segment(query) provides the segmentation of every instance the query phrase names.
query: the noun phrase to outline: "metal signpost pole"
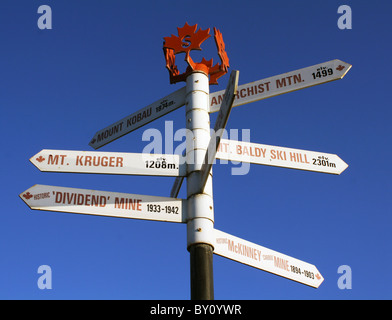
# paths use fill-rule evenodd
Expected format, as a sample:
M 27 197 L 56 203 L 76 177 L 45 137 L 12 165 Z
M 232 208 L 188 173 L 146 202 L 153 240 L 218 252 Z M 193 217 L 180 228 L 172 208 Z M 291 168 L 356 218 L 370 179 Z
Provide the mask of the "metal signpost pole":
M 214 220 L 212 186 L 212 177 L 210 173 L 203 193 L 201 190 L 201 169 L 207 150 L 210 139 L 209 102 L 209 82 L 208 75 L 199 71 L 191 73 L 187 78 L 186 83 L 186 118 L 187 138 L 187 153 L 186 157 L 188 169 L 187 186 L 187 201 L 188 205 L 187 232 L 187 247 L 190 254 L 191 284 L 191 300 L 210 300 L 214 299 L 213 277 L 213 233 Z
M 176 177 L 170 198 L 133 194 L 42 185 L 34 185 L 19 195 L 32 210 L 40 210 L 181 223 L 187 223 L 187 248 L 190 253 L 191 300 L 214 300 L 213 269 L 213 253 L 318 289 L 324 279 L 316 266 L 218 230 L 214 229 L 214 209 L 212 185 L 212 164 L 215 158 L 335 174 L 340 174 L 349 166 L 336 155 L 303 150 L 221 139 L 232 107 L 241 105 L 327 82 L 342 79 L 352 66 L 337 59 L 277 76 L 238 86 L 239 71 L 232 70 L 226 90 L 209 94 L 209 84 L 217 84 L 217 79 L 228 72 L 229 63 L 221 32 L 214 27 L 214 37 L 221 63 L 213 65 L 211 60 L 202 59 L 200 63 L 194 62 L 189 54 L 191 50 L 201 50 L 200 44 L 209 37 L 209 29 L 203 30 L 187 24 L 178 29 L 178 36 L 164 37 L 164 52 L 171 83 L 186 81 L 186 86 L 97 132 L 89 144 L 97 149 L 127 134 L 174 110 L 186 105 L 186 164 L 182 164 L 178 155 L 76 151 L 43 149 L 29 160 L 40 170 L 47 172 L 67 172 L 113 174 L 172 176 Z M 180 74 L 174 60 L 177 53 L 184 53 L 188 67 L 185 73 Z M 177 198 L 185 175 L 187 179 L 187 200 Z M 210 113 L 219 111 L 212 139 L 210 132 Z

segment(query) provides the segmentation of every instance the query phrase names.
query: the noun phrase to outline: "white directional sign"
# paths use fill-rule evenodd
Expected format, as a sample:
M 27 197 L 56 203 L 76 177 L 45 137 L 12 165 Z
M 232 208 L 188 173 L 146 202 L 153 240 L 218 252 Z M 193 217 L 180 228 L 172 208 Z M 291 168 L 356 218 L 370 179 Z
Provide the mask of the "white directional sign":
M 336 59 L 331 61 L 286 73 L 238 86 L 238 91 L 233 106 L 234 107 L 261 100 L 267 98 L 317 85 L 335 80 L 342 79 L 351 67 L 351 65 L 342 61 Z M 213 93 L 210 94 L 210 113 L 219 111 L 221 104 L 223 100 L 224 90 Z
M 235 95 L 237 91 L 239 74 L 239 71 L 233 70 L 230 75 L 229 81 L 225 92 L 225 96 L 216 121 L 214 128 L 214 136 L 211 137 L 210 142 L 208 147 L 203 165 L 201 169 L 201 185 L 203 189 L 206 182 L 218 148 L 223 131 L 227 123 L 230 112 L 232 108 Z
M 74 213 L 96 215 L 114 217 L 138 219 L 185 223 L 186 221 L 186 200 L 152 196 L 91 190 L 42 185 L 36 184 L 18 196 L 32 209 L 39 210 Z
M 175 198 L 177 198 L 183 182 L 184 181 L 184 177 L 181 176 L 176 178 L 171 190 L 170 197 Z
M 224 257 L 253 267 L 262 270 L 284 277 L 315 288 L 318 288 L 324 279 L 320 273 L 314 265 L 302 261 L 269 249 L 218 230 L 214 229 L 214 253 Z
M 310 151 L 259 144 L 240 141 L 222 139 L 215 158 L 225 160 L 247 162 L 257 164 L 282 167 L 296 169 L 320 172 L 334 174 L 341 174 L 348 166 L 341 158 L 334 154 Z
M 128 153 L 85 151 L 52 150 L 43 149 L 29 160 L 41 171 L 58 172 L 90 173 L 113 174 L 136 175 L 171 176 L 186 176 L 186 164 L 180 164 L 180 160 L 178 155 L 153 154 Z
M 177 109 L 185 104 L 185 98 L 186 88 L 184 87 L 171 94 L 130 115 L 115 123 L 97 132 L 92 139 L 89 144 L 92 148 L 97 149 L 113 141 L 118 138 L 139 128 L 162 116 L 167 114 Z

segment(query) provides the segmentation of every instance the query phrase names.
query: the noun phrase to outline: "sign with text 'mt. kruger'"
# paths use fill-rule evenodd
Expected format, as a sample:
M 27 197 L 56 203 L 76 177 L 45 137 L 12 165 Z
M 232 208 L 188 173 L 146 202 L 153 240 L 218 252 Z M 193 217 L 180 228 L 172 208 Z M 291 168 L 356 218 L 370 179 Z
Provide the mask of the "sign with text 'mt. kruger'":
M 140 219 L 184 223 L 186 222 L 186 200 L 144 195 L 121 193 L 63 187 L 43 185 L 38 184 L 33 186 L 19 195 L 22 200 L 33 210 L 41 210 L 96 215 L 112 217 Z
M 180 156 L 173 154 L 153 154 L 108 152 L 86 151 L 52 150 L 44 149 L 32 157 L 30 160 L 40 171 L 49 172 L 93 173 L 102 174 L 139 175 L 170 176 L 186 176 L 186 164 L 180 164 Z

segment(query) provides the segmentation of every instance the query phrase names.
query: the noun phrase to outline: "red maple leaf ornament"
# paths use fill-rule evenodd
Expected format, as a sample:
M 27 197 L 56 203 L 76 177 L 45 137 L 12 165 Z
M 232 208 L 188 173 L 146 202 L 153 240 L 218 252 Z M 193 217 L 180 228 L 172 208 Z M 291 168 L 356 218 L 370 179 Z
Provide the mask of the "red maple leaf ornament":
M 28 193 L 23 194 L 23 197 L 27 199 L 28 200 L 34 196 L 29 193 L 31 192 L 26 192 Z
M 169 71 L 170 77 L 170 83 L 185 81 L 187 76 L 194 71 L 201 71 L 211 76 L 210 79 L 210 84 L 217 84 L 217 79 L 226 73 L 227 73 L 229 65 L 227 56 L 221 33 L 214 27 L 215 36 L 215 40 L 218 50 L 218 54 L 221 59 L 222 64 L 217 63 L 214 67 L 212 60 L 206 60 L 204 57 L 201 62 L 194 62 L 190 55 L 191 50 L 201 50 L 201 44 L 210 37 L 209 33 L 210 29 L 203 30 L 201 29 L 197 30 L 197 24 L 191 26 L 186 22 L 183 28 L 177 28 L 179 36 L 173 35 L 169 37 L 164 37 L 164 44 L 163 48 L 166 62 L 166 66 Z M 181 75 L 175 63 L 175 55 L 180 53 L 185 53 L 185 60 L 188 64 L 188 68 Z
M 214 27 L 214 36 L 216 45 L 218 50 L 218 54 L 220 58 L 222 63 L 220 64 L 215 65 L 214 67 L 210 69 L 210 83 L 213 84 L 218 84 L 217 79 L 224 75 L 228 72 L 229 64 L 229 59 L 225 50 L 225 45 L 223 39 L 222 34 L 219 30 Z
M 201 50 L 200 44 L 210 37 L 209 32 L 210 28 L 205 30 L 199 29 L 196 33 L 197 24 L 193 26 L 189 26 L 186 22 L 183 28 L 178 28 L 178 36 L 172 35 L 169 37 L 164 37 L 165 43 L 164 47 L 174 49 L 174 54 L 185 53 L 188 57 L 191 50 Z
M 228 71 L 229 63 L 229 59 L 225 50 L 225 45 L 224 43 L 222 34 L 218 29 L 214 28 L 214 32 L 215 36 L 214 35 L 215 40 L 218 50 L 218 54 L 222 62 L 222 69 L 226 71 L 227 72 Z
M 42 162 L 45 160 L 44 156 L 43 158 L 41 154 L 40 157 L 36 158 L 37 161 L 41 163 Z

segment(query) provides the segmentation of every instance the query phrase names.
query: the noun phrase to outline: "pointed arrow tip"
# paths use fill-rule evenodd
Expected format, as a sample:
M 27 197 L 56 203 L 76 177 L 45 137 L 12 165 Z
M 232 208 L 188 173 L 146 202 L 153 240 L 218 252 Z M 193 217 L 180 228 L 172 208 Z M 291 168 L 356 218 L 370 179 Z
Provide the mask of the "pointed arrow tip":
M 318 270 L 316 269 L 317 270 L 317 274 L 315 276 L 318 281 L 317 283 L 317 287 L 316 285 L 315 288 L 319 288 L 322 283 L 323 283 L 324 279 L 324 278 Z
M 45 158 L 41 155 L 41 152 L 45 150 L 42 150 L 41 151 L 36 154 L 29 159 L 29 160 L 36 168 L 40 169 L 39 167 L 39 163 L 43 162 L 44 160 L 45 162 Z
M 343 79 L 344 77 L 348 72 L 351 69 L 352 65 L 343 61 L 336 59 L 335 61 L 339 62 L 336 64 L 338 65 L 336 69 L 337 71 L 341 72 L 341 71 L 343 72 L 339 79 Z
M 37 185 L 34 185 L 23 192 L 19 194 L 19 196 L 26 204 L 26 206 L 27 204 L 30 208 L 29 201 L 33 196 L 33 193 L 32 195 L 31 190 Z
M 340 160 L 341 164 L 341 169 L 339 173 L 339 175 L 347 169 L 349 165 L 338 156 L 336 155 L 339 160 Z

